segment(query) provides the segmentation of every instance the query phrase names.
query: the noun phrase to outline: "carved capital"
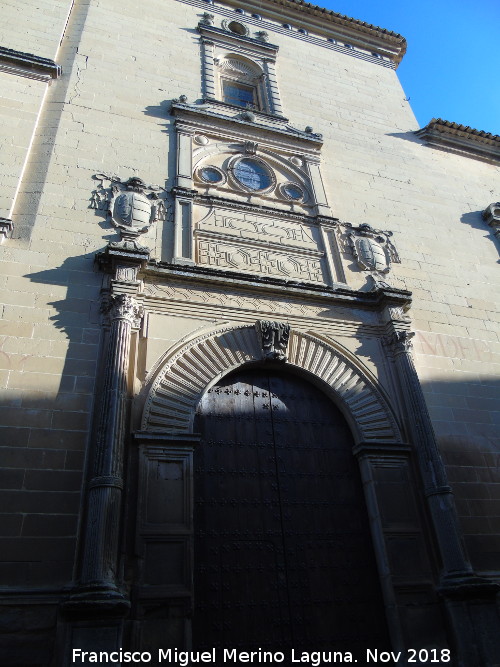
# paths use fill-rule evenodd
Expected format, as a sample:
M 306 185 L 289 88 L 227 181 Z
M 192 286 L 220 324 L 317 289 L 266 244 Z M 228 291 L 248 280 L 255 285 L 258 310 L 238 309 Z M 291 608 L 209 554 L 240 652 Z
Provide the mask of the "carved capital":
M 257 331 L 260 337 L 263 357 L 264 360 L 283 361 L 287 361 L 287 350 L 290 333 L 290 325 L 285 323 L 272 321 L 260 320 L 256 323 Z
M 110 322 L 121 319 L 126 321 L 135 327 L 139 326 L 143 313 L 143 308 L 134 298 L 127 294 L 119 294 L 115 296 L 110 296 L 102 303 L 101 310 L 107 317 Z
M 383 339 L 383 344 L 391 349 L 395 353 L 409 353 L 413 346 L 411 339 L 415 336 L 415 332 L 404 330 L 402 331 L 396 331 Z

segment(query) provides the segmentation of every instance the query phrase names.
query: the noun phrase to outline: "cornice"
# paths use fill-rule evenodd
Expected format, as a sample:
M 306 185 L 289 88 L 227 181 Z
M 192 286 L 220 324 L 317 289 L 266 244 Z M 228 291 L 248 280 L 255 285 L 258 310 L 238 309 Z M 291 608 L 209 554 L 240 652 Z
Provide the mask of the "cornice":
M 197 28 L 203 39 L 210 39 L 217 42 L 229 45 L 234 44 L 247 44 L 251 46 L 252 50 L 258 52 L 261 57 L 275 57 L 279 47 L 271 43 L 249 37 L 228 32 L 227 30 L 221 29 L 214 26 L 205 25 L 200 23 Z
M 300 140 L 307 144 L 319 147 L 323 144 L 322 135 L 312 132 L 307 132 L 296 129 L 287 124 L 287 119 L 279 116 L 252 110 L 252 114 L 255 118 L 255 122 L 242 118 L 244 110 L 240 108 L 215 101 L 208 100 L 201 104 L 190 104 L 178 102 L 172 103 L 170 111 L 174 116 L 183 121 L 191 118 L 197 121 L 196 127 L 200 128 L 198 119 L 203 119 L 210 122 L 221 122 L 251 130 L 252 136 L 261 133 L 269 133 L 284 136 L 296 140 Z M 222 111 L 213 111 L 214 107 Z M 234 116 L 227 115 L 228 114 L 233 112 Z
M 293 220 L 302 224 L 317 224 L 320 222 L 324 225 L 334 227 L 340 222 L 338 218 L 323 216 L 314 216 L 310 215 L 263 205 L 237 201 L 224 197 L 212 195 L 208 195 L 196 192 L 194 196 L 194 202 L 206 206 L 216 206 L 222 208 L 235 210 L 289 220 Z
M 251 0 L 244 3 L 245 16 L 241 15 L 238 19 L 244 22 L 253 12 L 261 15 L 266 28 L 275 29 L 268 21 L 273 20 L 281 23 L 290 23 L 327 38 L 335 38 L 343 40 L 354 46 L 377 52 L 391 60 L 396 67 L 401 61 L 406 51 L 406 41 L 404 37 L 397 33 L 335 12 L 300 0 Z M 226 0 L 222 3 L 216 2 L 207 5 L 216 10 L 222 10 L 226 7 L 233 9 L 241 8 L 242 4 L 239 0 Z M 199 4 L 194 0 L 181 0 L 195 4 Z M 289 34 L 296 37 L 297 33 L 289 31 Z M 282 32 L 279 26 L 274 26 L 278 32 Z
M 427 126 L 415 132 L 416 135 L 430 144 L 450 149 L 458 153 L 489 161 L 500 162 L 500 136 L 459 124 L 448 121 L 438 118 L 433 118 Z
M 44 58 L 28 53 L 17 51 L 0 46 L 0 71 L 17 75 L 49 83 L 54 79 L 60 78 L 62 72 L 62 68 L 52 60 Z

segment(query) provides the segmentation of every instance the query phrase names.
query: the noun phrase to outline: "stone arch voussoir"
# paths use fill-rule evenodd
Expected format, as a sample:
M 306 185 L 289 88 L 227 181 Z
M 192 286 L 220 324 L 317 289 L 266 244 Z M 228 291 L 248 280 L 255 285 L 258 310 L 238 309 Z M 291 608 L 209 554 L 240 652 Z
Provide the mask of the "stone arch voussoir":
M 164 360 L 149 390 L 144 407 L 141 429 L 145 431 L 163 432 L 167 434 L 191 434 L 197 404 L 207 388 L 229 372 L 248 363 L 262 361 L 262 350 L 256 328 L 247 325 L 239 327 L 228 327 L 205 334 L 190 341 Z M 323 384 L 336 398 L 354 429 L 356 439 L 361 442 L 402 442 L 398 426 L 385 398 L 365 372 L 346 353 L 311 335 L 292 330 L 288 348 L 288 360 L 284 367 L 295 367 L 314 377 L 316 383 Z

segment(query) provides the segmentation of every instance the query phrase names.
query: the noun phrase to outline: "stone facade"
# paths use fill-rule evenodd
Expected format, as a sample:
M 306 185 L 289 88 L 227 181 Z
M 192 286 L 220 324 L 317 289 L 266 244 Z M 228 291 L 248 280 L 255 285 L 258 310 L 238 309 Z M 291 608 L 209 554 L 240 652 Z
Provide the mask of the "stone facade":
M 498 244 L 499 137 L 437 119 L 419 129 L 395 73 L 406 46 L 399 35 L 292 0 L 217 4 L 195 0 L 147 0 L 141 13 L 135 1 L 49 0 L 5 3 L 0 44 L 2 179 L 0 187 L 0 263 L 3 288 L 0 351 L 2 457 L 0 567 L 3 665 L 70 665 L 70 648 L 99 651 L 191 648 L 193 456 L 201 438 L 194 428 L 195 412 L 205 392 L 232 370 L 273 364 L 312 381 L 340 408 L 350 427 L 364 489 L 392 644 L 387 650 L 451 649 L 454 666 L 497 665 L 499 627 L 495 601 L 500 575 L 499 371 Z

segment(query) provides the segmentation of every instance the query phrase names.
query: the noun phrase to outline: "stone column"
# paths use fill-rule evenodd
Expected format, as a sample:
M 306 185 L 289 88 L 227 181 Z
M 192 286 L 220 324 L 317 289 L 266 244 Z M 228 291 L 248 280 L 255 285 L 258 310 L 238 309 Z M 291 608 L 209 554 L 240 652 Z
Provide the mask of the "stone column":
M 137 324 L 142 314 L 140 307 L 132 297 L 126 294 L 111 296 L 102 309 L 109 318 L 110 330 L 104 361 L 102 384 L 97 396 L 97 409 L 94 427 L 94 456 L 89 472 L 89 481 L 87 489 L 87 509 L 82 532 L 83 539 L 81 548 L 80 575 L 77 592 L 66 604 L 70 607 L 92 607 L 96 605 L 104 612 L 107 606 L 116 612 L 128 608 L 129 604 L 120 589 L 119 557 L 121 524 L 121 506 L 123 487 L 123 468 L 128 368 L 132 325 Z
M 441 581 L 437 591 L 444 601 L 453 642 L 453 663 L 460 667 L 471 667 L 478 665 L 493 667 L 498 664 L 497 657 L 500 653 L 499 615 L 494 601 L 500 587 L 494 582 L 475 575 L 467 556 L 460 531 L 452 490 L 448 484 L 446 472 L 438 448 L 430 417 L 411 353 L 411 339 L 415 334 L 398 326 L 402 323 L 391 322 L 389 326 L 392 331 L 385 341 L 396 366 L 396 373 L 405 410 L 407 428 L 416 453 L 442 565 Z

